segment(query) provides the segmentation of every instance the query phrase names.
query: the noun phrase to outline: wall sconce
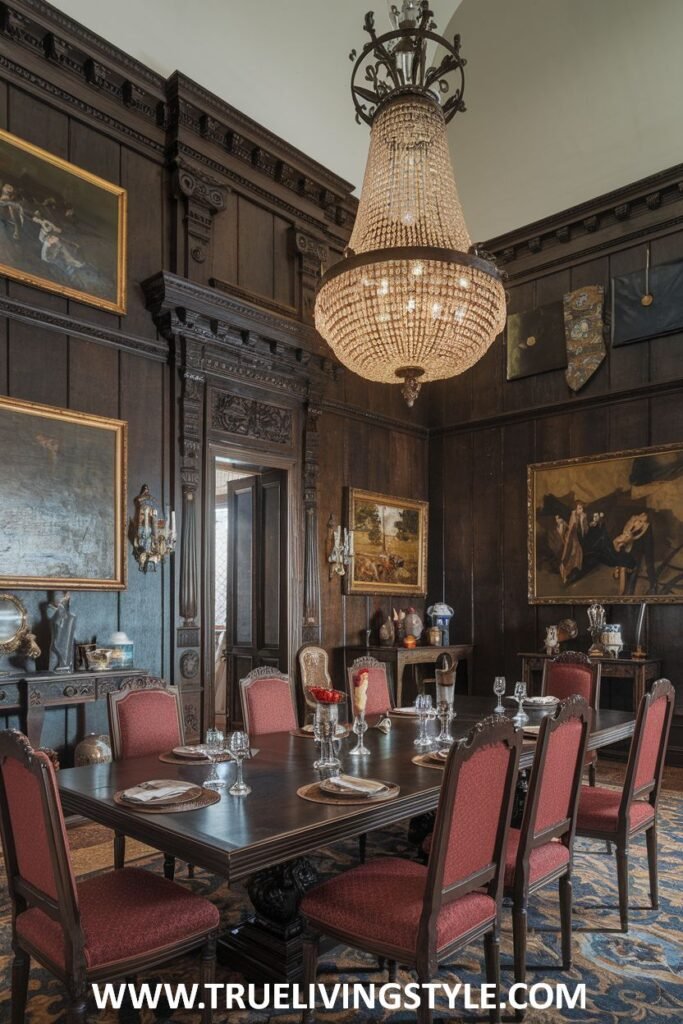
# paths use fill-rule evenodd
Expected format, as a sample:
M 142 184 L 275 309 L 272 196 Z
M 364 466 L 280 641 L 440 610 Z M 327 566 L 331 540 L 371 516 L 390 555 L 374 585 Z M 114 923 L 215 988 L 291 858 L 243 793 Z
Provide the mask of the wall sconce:
M 136 509 L 132 532 L 133 553 L 138 563 L 139 570 L 146 573 L 150 567 L 156 572 L 157 565 L 162 563 L 166 557 L 174 552 L 176 544 L 175 512 L 167 507 L 165 519 L 161 517 L 155 498 L 150 493 L 148 485 L 144 484 L 139 494 L 135 499 Z
M 346 574 L 346 567 L 351 561 L 354 555 L 354 545 L 353 532 L 343 528 L 343 535 L 341 526 L 334 526 L 334 517 L 330 516 L 328 524 L 328 531 L 331 537 L 331 550 L 327 560 L 330 566 L 330 580 L 336 575 L 341 577 Z

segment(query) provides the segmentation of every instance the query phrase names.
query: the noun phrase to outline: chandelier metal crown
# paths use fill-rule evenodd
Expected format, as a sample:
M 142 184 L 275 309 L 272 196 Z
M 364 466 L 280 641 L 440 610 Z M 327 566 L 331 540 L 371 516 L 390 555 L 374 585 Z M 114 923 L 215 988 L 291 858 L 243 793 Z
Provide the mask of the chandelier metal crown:
M 458 196 L 446 136 L 446 123 L 464 107 L 464 60 L 460 54 L 460 36 L 451 43 L 438 34 L 427 0 L 403 0 L 402 10 L 391 7 L 393 30 L 377 37 L 372 11 L 366 15 L 364 26 L 371 38 L 360 54 L 350 53 L 354 64 L 351 86 L 357 121 L 371 124 L 371 142 L 356 221 L 344 259 L 330 267 L 318 285 L 315 312 L 316 327 L 343 364 L 366 379 L 403 385 L 402 393 L 411 407 L 423 382 L 458 375 L 478 361 L 505 324 L 505 298 L 500 271 L 471 244 Z M 427 63 L 428 44 L 439 48 L 440 62 Z

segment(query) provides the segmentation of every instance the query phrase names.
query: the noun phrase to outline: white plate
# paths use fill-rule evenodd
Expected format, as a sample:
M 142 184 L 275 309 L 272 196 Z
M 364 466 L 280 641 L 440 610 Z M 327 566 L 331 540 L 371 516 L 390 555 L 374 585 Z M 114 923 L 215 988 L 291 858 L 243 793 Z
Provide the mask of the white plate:
M 190 799 L 195 799 L 202 788 L 193 783 L 170 779 L 162 779 L 148 781 L 125 790 L 122 794 L 123 798 L 130 803 L 149 804 L 158 802 L 167 803 L 180 803 Z

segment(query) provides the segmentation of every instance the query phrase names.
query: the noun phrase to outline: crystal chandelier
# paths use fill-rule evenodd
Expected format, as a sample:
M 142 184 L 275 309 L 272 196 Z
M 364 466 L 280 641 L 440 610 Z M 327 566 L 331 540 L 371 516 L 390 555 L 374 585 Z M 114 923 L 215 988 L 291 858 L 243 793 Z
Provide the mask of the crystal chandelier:
M 435 33 L 436 26 L 426 0 L 403 0 L 401 11 L 391 6 L 393 30 L 377 37 L 372 11 L 366 15 L 364 27 L 371 37 L 359 56 L 353 51 L 352 93 L 357 119 L 371 125 L 370 148 L 355 225 L 344 258 L 330 268 L 319 282 L 315 308 L 315 326 L 343 364 L 365 379 L 402 385 L 402 393 L 411 407 L 423 382 L 455 376 L 477 363 L 504 326 L 506 307 L 500 272 L 471 243 L 458 196 L 447 144 L 446 125 L 457 111 L 463 111 L 464 65 L 458 35 L 451 44 Z M 427 65 L 427 44 L 444 49 L 439 64 Z

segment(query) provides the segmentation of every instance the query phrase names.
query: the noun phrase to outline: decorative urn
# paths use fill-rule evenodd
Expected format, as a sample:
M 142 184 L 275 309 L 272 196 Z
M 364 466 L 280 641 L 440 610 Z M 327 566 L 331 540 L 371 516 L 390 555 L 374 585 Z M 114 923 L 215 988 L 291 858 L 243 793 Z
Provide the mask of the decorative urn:
M 438 602 L 427 609 L 427 613 L 430 618 L 432 625 L 441 629 L 442 635 L 441 642 L 443 646 L 449 646 L 450 640 L 449 634 L 450 626 L 450 621 L 454 614 L 454 610 L 444 602 Z
M 76 767 L 98 764 L 111 763 L 112 757 L 109 735 L 101 735 L 89 734 L 82 740 L 78 744 L 75 749 L 74 758 L 74 763 Z

